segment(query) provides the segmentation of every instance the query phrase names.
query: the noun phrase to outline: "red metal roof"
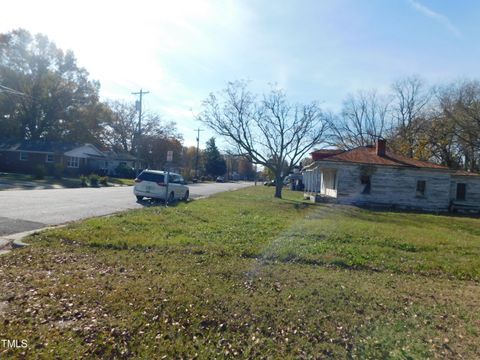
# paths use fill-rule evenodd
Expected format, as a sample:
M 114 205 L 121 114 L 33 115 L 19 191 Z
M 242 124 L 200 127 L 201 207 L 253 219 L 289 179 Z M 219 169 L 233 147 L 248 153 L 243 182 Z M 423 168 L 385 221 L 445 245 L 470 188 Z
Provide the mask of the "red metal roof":
M 315 161 L 323 159 L 330 156 L 339 154 L 345 151 L 337 149 L 320 149 L 322 150 L 317 150 L 311 153 L 313 161 L 314 160 Z
M 334 150 L 319 150 L 312 153 L 312 160 L 333 161 L 366 164 L 390 166 L 412 167 L 419 168 L 425 168 L 449 170 L 449 168 L 441 165 L 409 158 L 386 151 L 386 154 L 382 156 L 378 155 L 374 146 L 365 146 L 346 151 Z
M 480 174 L 479 173 L 475 173 L 462 170 L 459 170 L 455 172 L 454 175 L 459 176 L 480 176 Z

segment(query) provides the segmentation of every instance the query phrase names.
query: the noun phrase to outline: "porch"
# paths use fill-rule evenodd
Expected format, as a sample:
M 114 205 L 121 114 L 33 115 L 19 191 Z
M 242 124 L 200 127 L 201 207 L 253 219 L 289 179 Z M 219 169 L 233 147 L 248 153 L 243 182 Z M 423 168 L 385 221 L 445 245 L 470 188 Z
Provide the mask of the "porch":
M 316 167 L 312 168 L 308 168 L 304 170 L 303 175 L 305 190 L 305 198 L 309 198 L 317 202 L 324 202 L 335 201 L 337 198 L 337 192 L 338 182 L 337 169 Z

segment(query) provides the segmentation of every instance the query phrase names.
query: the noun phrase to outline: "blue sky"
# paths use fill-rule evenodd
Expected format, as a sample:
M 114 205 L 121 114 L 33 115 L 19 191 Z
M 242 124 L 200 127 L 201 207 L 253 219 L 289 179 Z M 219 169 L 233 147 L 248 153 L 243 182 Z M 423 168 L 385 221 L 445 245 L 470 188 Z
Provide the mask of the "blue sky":
M 251 79 L 252 90 L 260 92 L 270 89 L 268 83 L 275 83 L 284 88 L 291 99 L 300 102 L 319 101 L 325 109 L 338 110 L 347 94 L 362 89 L 376 89 L 385 93 L 395 79 L 414 74 L 419 75 L 432 84 L 448 82 L 461 78 L 480 78 L 480 30 L 479 25 L 480 1 L 430 0 L 343 0 L 319 1 L 221 0 L 130 1 L 88 0 L 80 2 L 17 0 L 3 4 L 0 16 L 0 33 L 21 27 L 33 32 L 43 32 L 60 47 L 73 50 L 79 61 L 102 86 L 102 98 L 136 100 L 131 93 L 142 88 L 151 92 L 145 98 L 145 110 L 158 111 L 167 120 L 174 120 L 184 135 L 186 146 L 195 144 L 195 130 L 199 125 L 192 115 L 199 111 L 201 102 L 210 92 L 222 89 L 228 80 Z M 204 132 L 201 136 L 203 144 L 212 133 Z

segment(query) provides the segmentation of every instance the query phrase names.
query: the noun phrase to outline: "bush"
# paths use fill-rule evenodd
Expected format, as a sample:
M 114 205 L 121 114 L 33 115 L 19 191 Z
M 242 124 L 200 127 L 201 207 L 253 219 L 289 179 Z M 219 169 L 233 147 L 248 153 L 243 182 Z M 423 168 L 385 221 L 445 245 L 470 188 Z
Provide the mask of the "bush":
M 42 165 L 36 165 L 34 169 L 34 178 L 38 180 L 41 180 L 45 178 L 46 172 L 46 168 Z
M 136 176 L 135 171 L 134 169 L 128 166 L 121 164 L 115 170 L 115 174 L 117 177 L 133 179 Z
M 90 185 L 95 187 L 98 186 L 100 178 L 97 174 L 90 174 L 89 178 L 90 184 Z
M 88 186 L 87 181 L 87 177 L 83 175 L 80 176 L 81 185 L 82 187 L 86 187 Z
M 191 171 L 188 169 L 186 170 L 182 170 L 181 174 L 184 179 L 184 180 L 188 181 L 192 181 Z
M 101 177 L 100 178 L 100 184 L 104 186 L 108 186 L 108 178 L 107 176 L 103 176 Z
M 64 171 L 64 165 L 60 163 L 54 165 L 53 174 L 56 180 L 57 179 L 62 179 Z

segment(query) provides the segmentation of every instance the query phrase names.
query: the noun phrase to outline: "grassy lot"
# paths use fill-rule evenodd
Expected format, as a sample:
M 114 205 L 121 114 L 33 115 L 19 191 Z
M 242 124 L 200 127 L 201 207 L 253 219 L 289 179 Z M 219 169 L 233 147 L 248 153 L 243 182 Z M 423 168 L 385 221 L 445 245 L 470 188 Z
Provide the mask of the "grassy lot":
M 168 208 L 152 207 L 108 217 L 88 220 L 30 238 L 33 246 L 0 258 L 0 339 L 28 339 L 29 349 L 9 350 L 0 348 L 0 357 L 37 356 L 47 358 L 159 358 L 163 356 L 181 358 L 323 358 L 480 358 L 480 219 L 414 214 L 366 211 L 349 207 L 304 204 L 299 193 L 286 192 L 283 200 L 272 199 L 273 189 L 259 186 L 217 195 L 208 199 Z

